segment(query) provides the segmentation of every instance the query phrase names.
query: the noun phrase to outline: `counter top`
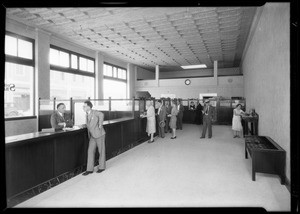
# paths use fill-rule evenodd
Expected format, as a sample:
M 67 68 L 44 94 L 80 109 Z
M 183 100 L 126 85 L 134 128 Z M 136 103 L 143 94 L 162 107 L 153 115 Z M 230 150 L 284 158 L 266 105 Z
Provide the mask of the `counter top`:
M 29 133 L 18 135 L 11 136 L 5 137 L 5 143 L 8 144 L 14 143 L 16 142 L 25 141 L 37 138 L 49 137 L 53 137 L 59 135 L 68 133 L 72 132 L 76 132 L 86 130 L 86 128 L 78 128 L 71 130 L 73 129 L 54 131 L 56 132 L 39 132 Z M 126 118 L 122 118 L 104 121 L 103 124 L 104 127 L 108 125 L 131 120 L 135 119 L 132 117 L 124 117 Z

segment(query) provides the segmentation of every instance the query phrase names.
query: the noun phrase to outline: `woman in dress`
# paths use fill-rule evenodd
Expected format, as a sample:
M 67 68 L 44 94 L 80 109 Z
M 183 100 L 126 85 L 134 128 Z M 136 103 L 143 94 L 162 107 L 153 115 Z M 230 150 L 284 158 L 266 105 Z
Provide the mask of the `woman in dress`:
M 147 117 L 147 122 L 146 131 L 150 137 L 150 141 L 149 139 L 148 143 L 153 143 L 154 141 L 153 136 L 156 131 L 156 123 L 155 114 L 155 110 L 153 106 L 151 101 L 148 100 L 146 103 L 147 109 L 147 113 L 142 117 Z
M 243 129 L 241 122 L 241 115 L 245 113 L 244 112 L 241 108 L 241 104 L 237 104 L 235 109 L 233 111 L 232 127 L 234 138 L 238 137 L 239 138 L 240 138 L 240 134 Z
M 176 102 L 174 99 L 171 104 L 172 107 L 171 114 L 168 115 L 168 117 L 172 118 L 170 119 L 170 123 L 169 125 L 172 130 L 173 136 L 172 135 L 171 139 L 175 139 L 176 137 L 176 128 L 177 116 L 178 112 Z

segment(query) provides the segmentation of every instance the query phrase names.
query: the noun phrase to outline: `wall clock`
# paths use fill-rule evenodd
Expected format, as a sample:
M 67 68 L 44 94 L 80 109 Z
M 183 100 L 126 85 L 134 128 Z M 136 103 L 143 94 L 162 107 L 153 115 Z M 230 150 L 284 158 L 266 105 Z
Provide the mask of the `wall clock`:
M 187 79 L 186 78 L 185 83 L 186 85 L 190 85 L 191 84 L 191 80 Z

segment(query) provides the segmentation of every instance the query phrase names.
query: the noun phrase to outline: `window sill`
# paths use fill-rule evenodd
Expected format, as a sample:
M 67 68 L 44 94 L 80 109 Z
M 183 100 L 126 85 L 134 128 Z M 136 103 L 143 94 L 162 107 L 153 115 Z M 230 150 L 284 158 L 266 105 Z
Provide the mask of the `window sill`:
M 35 119 L 38 117 L 36 116 L 25 116 L 23 117 L 17 117 L 5 118 L 5 121 L 22 120 L 31 119 Z

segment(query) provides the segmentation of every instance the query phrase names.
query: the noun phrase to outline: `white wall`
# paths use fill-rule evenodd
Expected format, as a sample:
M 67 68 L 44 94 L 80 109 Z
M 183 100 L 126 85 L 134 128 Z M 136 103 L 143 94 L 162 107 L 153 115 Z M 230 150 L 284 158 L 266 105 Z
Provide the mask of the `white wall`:
M 154 80 L 145 80 L 136 82 L 136 91 L 147 91 L 152 95 L 150 96 L 158 98 L 163 94 L 175 94 L 176 97 L 185 99 L 188 98 L 199 98 L 199 93 L 216 93 L 220 96 L 227 97 L 237 96 L 242 97 L 244 96 L 243 83 L 243 76 L 228 76 L 224 77 L 218 77 L 218 84 L 216 85 L 213 77 L 191 78 L 191 84 L 186 86 L 184 82 L 187 78 L 171 79 L 159 79 L 159 87 Z
M 160 78 L 178 78 L 183 77 L 181 78 L 190 77 L 209 76 L 213 76 L 213 69 L 193 69 L 189 70 L 175 71 L 164 72 L 160 72 Z M 218 75 L 237 75 L 241 74 L 240 71 L 239 67 L 234 67 L 236 68 L 218 68 Z
M 286 170 L 286 175 L 290 180 L 290 44 L 290 12 L 289 3 L 266 3 L 263 8 L 251 41 L 242 61 L 242 68 L 244 76 L 245 90 L 245 96 L 248 108 L 255 108 L 259 116 L 259 135 L 265 135 L 270 137 L 282 147 L 286 151 L 287 157 L 286 161 L 287 165 Z
M 5 136 L 10 136 L 24 134 L 28 133 L 37 132 L 38 128 L 37 121 L 37 119 L 26 119 L 24 120 L 19 120 L 5 121 Z
M 148 70 L 144 69 L 140 67 L 137 67 L 137 79 L 140 80 L 140 79 L 145 80 L 154 80 L 155 78 L 155 72 L 152 72 Z

